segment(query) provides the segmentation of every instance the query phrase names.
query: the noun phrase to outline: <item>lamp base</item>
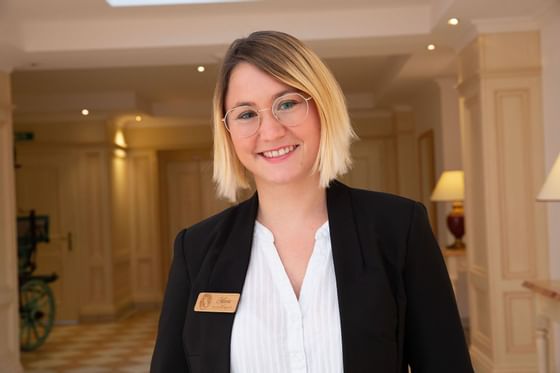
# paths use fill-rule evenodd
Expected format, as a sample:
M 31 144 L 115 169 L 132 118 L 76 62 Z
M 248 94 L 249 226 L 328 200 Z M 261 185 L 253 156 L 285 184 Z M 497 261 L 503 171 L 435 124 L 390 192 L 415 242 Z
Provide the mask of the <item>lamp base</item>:
M 461 238 L 464 236 L 465 231 L 464 222 L 464 213 L 463 206 L 462 202 L 454 202 L 452 210 L 447 218 L 447 223 L 449 231 L 451 232 L 455 239 L 453 243 L 447 246 L 448 249 L 455 250 L 464 249 L 465 245 Z
M 457 239 L 451 244 L 446 246 L 447 249 L 452 250 L 462 250 L 466 247 L 464 242 L 463 242 L 461 238 Z

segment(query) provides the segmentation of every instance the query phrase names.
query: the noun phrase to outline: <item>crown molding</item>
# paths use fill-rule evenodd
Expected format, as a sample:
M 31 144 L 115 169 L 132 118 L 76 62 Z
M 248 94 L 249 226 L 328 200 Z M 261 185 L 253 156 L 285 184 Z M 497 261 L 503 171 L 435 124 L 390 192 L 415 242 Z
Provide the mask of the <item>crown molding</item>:
M 486 19 L 471 20 L 478 34 L 502 33 L 511 32 L 519 32 L 539 30 L 540 26 L 538 21 L 533 17 L 516 17 L 512 18 Z

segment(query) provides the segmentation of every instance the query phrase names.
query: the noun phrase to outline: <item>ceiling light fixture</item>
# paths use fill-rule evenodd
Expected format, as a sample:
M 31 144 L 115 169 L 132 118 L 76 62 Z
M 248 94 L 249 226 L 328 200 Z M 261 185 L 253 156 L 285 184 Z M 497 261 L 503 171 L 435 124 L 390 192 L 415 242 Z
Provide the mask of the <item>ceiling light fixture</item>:
M 135 117 L 135 121 L 137 122 L 141 122 L 142 120 L 142 116 L 138 115 L 136 116 Z
M 202 73 L 203 72 L 205 71 L 205 67 L 201 65 L 197 67 L 197 71 Z
M 458 25 L 459 23 L 459 19 L 454 17 L 448 20 L 448 24 L 454 26 Z
M 84 116 L 88 116 L 89 114 L 89 110 L 87 109 L 83 109 L 81 112 L 82 115 Z
M 426 50 L 432 51 L 436 49 L 436 46 L 433 44 L 429 44 L 426 48 L 428 49 Z
M 186 5 L 201 4 L 230 3 L 254 2 L 258 0 L 105 0 L 109 5 L 113 7 L 121 7 L 144 6 L 152 6 L 173 5 L 188 4 Z

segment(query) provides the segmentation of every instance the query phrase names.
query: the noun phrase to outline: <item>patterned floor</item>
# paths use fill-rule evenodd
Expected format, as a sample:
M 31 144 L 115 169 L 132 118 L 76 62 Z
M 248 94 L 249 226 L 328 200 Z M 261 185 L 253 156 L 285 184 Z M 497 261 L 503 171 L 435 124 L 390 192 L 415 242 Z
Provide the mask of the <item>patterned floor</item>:
M 22 362 L 26 373 L 148 373 L 156 333 L 158 312 L 144 312 L 135 314 L 121 321 L 113 323 L 60 326 L 55 326 L 44 345 L 34 352 L 22 353 Z

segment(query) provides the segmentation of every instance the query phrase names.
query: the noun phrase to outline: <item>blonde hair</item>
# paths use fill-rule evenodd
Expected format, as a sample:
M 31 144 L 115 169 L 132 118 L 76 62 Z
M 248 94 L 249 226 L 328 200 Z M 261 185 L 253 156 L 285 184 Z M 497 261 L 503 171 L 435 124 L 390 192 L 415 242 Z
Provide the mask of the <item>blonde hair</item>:
M 274 31 L 259 31 L 251 34 L 247 37 L 235 40 L 229 47 L 219 72 L 213 99 L 214 155 L 214 165 L 213 178 L 217 185 L 218 194 L 233 202 L 237 200 L 239 190 L 250 188 L 250 179 L 246 170 L 237 157 L 229 134 L 222 120 L 225 114 L 225 98 L 231 73 L 235 66 L 242 62 L 246 62 L 262 70 L 278 80 L 311 96 L 317 108 L 321 124 L 321 132 L 319 150 L 312 170 L 320 172 L 320 186 L 327 187 L 332 180 L 348 171 L 351 165 L 350 148 L 351 142 L 356 136 L 351 125 L 342 91 L 333 75 L 317 55 L 296 38 L 285 33 Z

